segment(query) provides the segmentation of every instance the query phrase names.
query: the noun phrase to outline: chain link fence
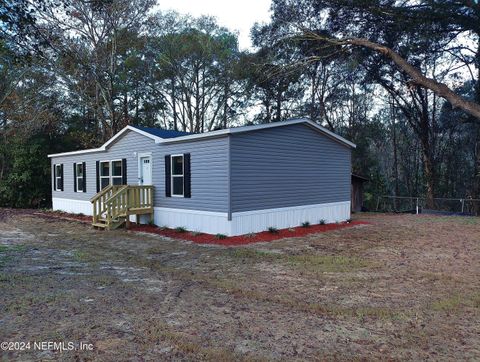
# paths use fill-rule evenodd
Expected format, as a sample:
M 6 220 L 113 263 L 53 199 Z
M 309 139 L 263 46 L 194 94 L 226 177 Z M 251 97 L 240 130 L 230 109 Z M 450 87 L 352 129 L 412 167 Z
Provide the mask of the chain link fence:
M 424 197 L 412 197 L 390 196 L 378 196 L 376 204 L 376 211 L 383 212 L 412 213 L 424 213 L 450 215 L 461 215 L 480 216 L 480 199 L 475 199 L 467 198 L 463 199 L 459 198 L 437 198 L 433 199 L 433 205 L 427 206 L 427 199 Z

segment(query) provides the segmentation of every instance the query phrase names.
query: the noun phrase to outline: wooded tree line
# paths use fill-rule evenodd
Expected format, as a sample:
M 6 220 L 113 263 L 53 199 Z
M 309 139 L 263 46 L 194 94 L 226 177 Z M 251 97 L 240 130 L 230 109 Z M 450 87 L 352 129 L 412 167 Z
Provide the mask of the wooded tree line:
M 433 197 L 480 197 L 480 5 L 476 1 L 306 0 L 273 0 L 271 22 L 254 26 L 251 33 L 254 50 L 239 51 L 236 33 L 221 26 L 211 17 L 194 17 L 154 11 L 155 0 L 84 0 L 42 1 L 8 0 L 0 4 L 0 205 L 19 206 L 38 206 L 48 203 L 50 186 L 49 153 L 99 146 L 126 125 L 133 124 L 196 132 L 241 125 L 281 121 L 293 117 L 307 117 L 355 142 L 358 146 L 353 155 L 353 171 L 371 179 L 367 186 L 367 202 L 379 195 L 426 196 L 432 202 Z

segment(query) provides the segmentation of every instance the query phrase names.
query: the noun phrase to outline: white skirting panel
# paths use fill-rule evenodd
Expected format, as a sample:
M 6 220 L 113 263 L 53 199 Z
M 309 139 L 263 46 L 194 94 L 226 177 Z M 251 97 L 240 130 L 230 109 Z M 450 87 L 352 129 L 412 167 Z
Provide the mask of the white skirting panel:
M 178 209 L 170 208 L 154 207 L 154 223 L 159 226 L 165 226 L 170 228 L 183 227 L 188 230 L 213 234 L 219 234 L 230 235 L 230 224 L 227 213 L 203 211 L 197 210 Z
M 85 215 L 93 215 L 93 208 L 92 204 L 88 201 L 82 200 L 78 200 L 59 198 L 52 198 L 52 209 L 66 212 L 71 213 L 77 214 L 81 213 Z
M 320 204 L 291 207 L 270 209 L 233 213 L 232 216 L 231 235 L 240 235 L 255 232 L 265 231 L 269 227 L 273 227 L 280 229 L 298 226 L 307 221 L 312 224 L 318 224 L 320 220 L 324 220 L 328 223 L 344 221 L 350 218 L 350 201 Z
M 232 220 L 228 221 L 228 213 L 195 210 L 154 207 L 154 223 L 158 226 L 165 226 L 170 228 L 183 227 L 188 230 L 214 234 L 223 234 L 232 236 L 264 231 L 269 227 L 274 227 L 279 229 L 298 226 L 307 221 L 317 225 L 322 218 L 328 223 L 346 220 L 350 218 L 350 201 L 341 202 L 311 205 L 240 212 L 232 214 Z M 92 204 L 88 201 L 57 198 L 52 198 L 53 209 L 73 213 L 82 213 L 86 215 L 92 215 Z M 141 222 L 148 222 L 149 218 L 146 216 L 141 218 Z

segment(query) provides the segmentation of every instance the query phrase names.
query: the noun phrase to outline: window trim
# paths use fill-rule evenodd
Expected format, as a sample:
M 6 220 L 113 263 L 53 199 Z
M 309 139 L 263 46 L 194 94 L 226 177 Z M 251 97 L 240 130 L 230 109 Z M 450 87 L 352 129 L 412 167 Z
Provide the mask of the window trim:
M 177 197 L 184 198 L 185 192 L 184 184 L 185 170 L 184 154 L 173 154 L 171 155 L 170 156 L 170 173 L 171 193 L 171 197 Z M 176 157 L 181 157 L 182 159 L 182 174 L 180 175 L 174 175 L 173 160 Z M 182 194 L 175 194 L 174 191 L 174 186 L 173 181 L 175 177 L 183 179 L 182 180 Z
M 99 170 L 98 174 L 99 180 L 100 191 L 103 190 L 102 185 L 102 179 L 108 179 L 109 181 L 108 185 L 104 187 L 106 187 L 109 185 L 113 185 L 113 180 L 114 178 L 118 179 L 118 178 L 122 181 L 123 181 L 123 163 L 122 159 L 115 159 L 111 160 L 100 160 L 99 163 Z M 113 176 L 113 162 L 120 162 L 121 169 L 120 176 Z M 109 172 L 108 176 L 102 176 L 102 164 L 103 164 L 108 162 L 109 166 Z M 122 185 L 122 182 L 119 184 L 120 185 Z
M 83 168 L 83 162 L 78 162 L 80 163 L 75 163 L 75 169 L 76 179 L 74 180 L 75 184 L 75 188 L 77 193 L 83 193 L 84 191 L 84 186 L 83 181 L 84 177 L 85 169 Z M 81 166 L 82 168 L 82 176 L 79 176 L 78 167 L 79 166 Z M 82 179 L 82 188 L 80 191 L 79 186 L 79 179 Z
M 62 178 L 62 171 L 61 173 L 62 164 L 54 164 L 54 170 L 55 186 L 54 190 L 57 191 L 63 191 L 62 188 L 59 187 L 58 183 Z M 59 169 L 61 170 L 57 170 L 57 166 Z
M 114 177 L 116 179 L 120 178 L 120 182 L 121 181 L 119 185 L 122 185 L 123 177 L 123 163 L 122 159 L 115 159 L 110 161 L 110 185 L 114 185 L 113 182 Z M 120 162 L 121 171 L 119 177 L 118 175 L 116 176 L 113 175 L 113 162 Z

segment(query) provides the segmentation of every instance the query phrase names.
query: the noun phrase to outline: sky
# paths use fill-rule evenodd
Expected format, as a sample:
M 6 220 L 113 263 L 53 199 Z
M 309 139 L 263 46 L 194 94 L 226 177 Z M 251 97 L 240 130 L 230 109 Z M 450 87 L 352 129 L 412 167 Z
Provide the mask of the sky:
M 268 22 L 270 15 L 269 9 L 270 7 L 270 0 L 201 0 L 158 0 L 158 9 L 163 11 L 168 10 L 174 10 L 182 14 L 189 14 L 196 17 L 203 15 L 216 16 L 219 25 L 226 27 L 232 31 L 237 31 L 239 35 L 239 46 L 241 50 L 251 49 L 250 30 L 255 22 Z

